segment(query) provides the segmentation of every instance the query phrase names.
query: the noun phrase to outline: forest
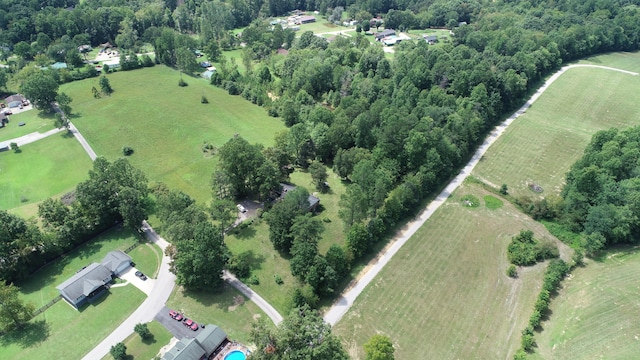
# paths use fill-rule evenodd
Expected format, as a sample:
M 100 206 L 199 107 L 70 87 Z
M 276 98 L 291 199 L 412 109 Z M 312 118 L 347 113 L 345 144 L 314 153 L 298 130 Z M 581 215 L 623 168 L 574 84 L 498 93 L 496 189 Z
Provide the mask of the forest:
M 640 43 L 640 0 L 581 1 L 444 1 L 369 0 L 365 1 L 286 1 L 274 0 L 186 1 L 179 5 L 174 1 L 5 1 L 0 1 L 0 58 L 10 66 L 0 70 L 0 90 L 20 85 L 34 72 L 28 64 L 70 60 L 75 68 L 49 72 L 57 82 L 72 81 L 84 68 L 75 48 L 111 42 L 125 53 L 136 52 L 151 43 L 158 62 L 189 72 L 195 62 L 194 50 L 201 49 L 220 65 L 210 82 L 265 108 L 270 115 L 282 118 L 290 130 L 277 138 L 271 149 L 234 140 L 224 146 L 238 145 L 250 150 L 253 163 L 264 165 L 247 170 L 245 179 L 229 179 L 241 169 L 211 169 L 219 189 L 232 190 L 216 200 L 248 195 L 269 198 L 272 185 L 287 178 L 290 165 L 305 170 L 318 162 L 330 168 L 349 185 L 339 204 L 347 241 L 345 248 L 332 248 L 332 253 L 317 254 L 317 234 L 323 226 L 300 212 L 301 203 L 274 206 L 273 214 L 267 214 L 276 248 L 293 255 L 291 271 L 313 287 L 313 295 L 296 294 L 309 300 L 317 294 L 330 295 L 337 276 L 346 274 L 345 264 L 357 260 L 404 218 L 414 213 L 420 202 L 446 182 L 468 158 L 485 134 L 508 113 L 519 106 L 541 80 L 564 62 L 603 52 L 637 50 Z M 331 42 L 305 31 L 298 38 L 293 31 L 269 25 L 268 19 L 295 9 L 317 11 L 325 17 L 339 8 L 350 18 L 363 22 L 380 15 L 385 27 L 400 29 L 451 28 L 453 41 L 433 48 L 424 41 L 399 43 L 392 59 L 360 33 L 352 37 L 339 37 Z M 3 280 L 8 281 L 22 277 L 33 264 L 33 255 L 24 251 L 43 237 L 34 225 L 2 213 L 12 221 L 2 221 Z M 129 225 L 145 216 L 144 207 L 114 206 L 115 199 L 91 193 L 90 183 L 78 186 L 78 197 L 84 216 L 97 228 L 119 218 Z M 566 189 L 577 226 L 614 242 L 629 238 L 628 224 L 604 233 L 602 226 L 585 220 L 586 207 L 597 198 L 579 199 L 593 195 Z M 54 208 L 48 214 L 64 215 L 44 222 L 55 230 L 56 240 L 75 230 L 63 219 L 81 208 L 61 206 L 50 201 L 45 204 Z M 148 189 L 121 183 L 134 204 L 142 203 Z M 585 166 L 570 173 L 569 183 L 584 184 L 585 175 L 602 173 Z M 234 61 L 225 60 L 223 50 L 242 48 L 243 73 Z M 596 207 L 600 214 L 629 213 L 623 208 L 603 204 Z M 104 164 L 94 170 L 91 177 L 98 177 L 112 166 Z M 106 209 L 105 220 L 96 220 L 97 205 Z M 291 218 L 286 222 L 279 221 L 278 210 Z M 275 55 L 279 48 L 288 49 L 288 55 Z M 231 30 L 245 27 L 238 38 Z M 172 219 L 168 209 L 162 219 Z M 186 233 L 186 239 L 200 236 Z M 198 212 L 199 220 L 208 214 Z M 215 231 L 204 227 L 203 233 Z M 191 206 L 186 198 L 184 208 Z

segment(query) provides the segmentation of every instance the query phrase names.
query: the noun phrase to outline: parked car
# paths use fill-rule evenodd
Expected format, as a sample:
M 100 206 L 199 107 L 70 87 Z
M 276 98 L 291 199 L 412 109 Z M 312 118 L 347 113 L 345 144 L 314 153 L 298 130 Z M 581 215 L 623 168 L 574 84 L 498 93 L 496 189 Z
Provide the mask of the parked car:
M 198 330 L 199 326 L 197 323 L 193 322 L 193 323 L 190 327 L 191 330 L 196 331 Z
M 247 210 L 243 205 L 239 204 L 237 204 L 237 206 L 238 210 L 242 213 L 245 213 Z
M 12 115 L 13 113 L 11 109 L 8 108 L 4 110 L 4 114 L 7 115 Z
M 186 319 L 188 320 L 184 321 L 184 325 L 189 326 L 187 327 L 191 327 L 194 323 L 194 321 L 190 319 Z
M 185 318 L 182 316 L 183 315 L 179 313 L 173 318 L 178 321 L 181 321 Z
M 178 314 L 176 311 L 172 310 L 169 311 L 169 315 L 171 318 L 175 318 Z
M 135 276 L 139 278 L 144 281 L 145 280 L 147 280 L 146 274 L 145 276 L 142 272 L 138 271 L 136 271 L 135 274 Z

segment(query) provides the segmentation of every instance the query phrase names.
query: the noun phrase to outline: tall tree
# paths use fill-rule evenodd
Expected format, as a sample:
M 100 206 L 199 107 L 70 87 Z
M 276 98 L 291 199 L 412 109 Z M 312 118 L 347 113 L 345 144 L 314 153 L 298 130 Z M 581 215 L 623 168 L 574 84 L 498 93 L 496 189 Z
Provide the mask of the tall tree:
M 209 208 L 209 212 L 212 218 L 220 223 L 220 227 L 223 233 L 233 222 L 237 218 L 238 210 L 236 206 L 233 201 L 229 200 L 219 199 L 214 199 Z
M 266 215 L 265 219 L 269 225 L 269 239 L 273 244 L 275 249 L 282 252 L 289 252 L 293 243 L 294 236 L 292 232 L 292 227 L 297 216 L 302 214 L 308 210 L 309 204 L 308 198 L 309 194 L 307 190 L 298 186 L 297 188 L 290 191 L 286 195 L 282 200 L 278 201 Z
M 50 72 L 39 70 L 34 72 L 29 76 L 25 80 L 22 84 L 20 89 L 23 95 L 27 98 L 38 108 L 47 108 L 56 98 L 59 86 L 58 84 Z
M 55 99 L 61 111 L 64 113 L 65 117 L 67 117 L 71 116 L 72 110 L 71 106 L 70 105 L 72 101 L 72 98 L 64 92 L 60 92 L 56 97 Z
M 171 266 L 171 271 L 176 274 L 177 283 L 187 288 L 196 290 L 209 289 L 216 289 L 222 282 L 222 273 L 226 260 L 225 258 L 226 248 L 220 228 L 215 226 L 208 221 L 204 221 L 195 226 L 192 239 L 183 240 L 177 241 L 175 245 L 176 251 L 172 259 Z
M 13 328 L 18 328 L 23 324 L 30 320 L 35 309 L 34 305 L 30 303 L 24 303 L 20 297 L 19 290 L 12 284 L 7 285 L 3 284 L 0 284 L 0 322 L 3 331 Z
M 102 93 L 106 95 L 110 95 L 113 93 L 113 89 L 111 86 L 109 79 L 105 76 L 104 75 L 100 77 L 99 83 Z
M 272 330 L 263 323 L 254 323 L 251 333 L 251 340 L 256 344 L 258 349 L 252 353 L 252 357 L 259 360 L 268 359 L 303 359 L 326 360 L 347 360 L 348 356 L 339 339 L 332 334 L 330 325 L 324 322 L 317 312 L 306 306 L 292 310 L 276 330 Z

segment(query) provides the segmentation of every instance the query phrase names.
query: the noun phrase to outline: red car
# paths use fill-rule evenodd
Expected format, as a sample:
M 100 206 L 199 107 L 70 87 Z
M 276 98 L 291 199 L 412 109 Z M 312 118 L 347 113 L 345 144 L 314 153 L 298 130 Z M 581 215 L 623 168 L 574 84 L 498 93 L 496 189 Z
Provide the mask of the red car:
M 184 323 L 184 325 L 188 326 L 186 327 L 191 327 L 194 323 L 194 321 L 190 319 L 187 319 Z
M 179 313 L 178 312 L 174 318 L 174 319 L 178 321 L 182 321 L 184 317 Z
M 169 315 L 171 318 L 175 318 L 178 314 L 176 311 L 172 310 L 169 311 Z
M 196 322 L 192 322 L 194 323 L 190 326 L 189 327 L 191 330 L 196 331 L 198 330 L 199 326 Z

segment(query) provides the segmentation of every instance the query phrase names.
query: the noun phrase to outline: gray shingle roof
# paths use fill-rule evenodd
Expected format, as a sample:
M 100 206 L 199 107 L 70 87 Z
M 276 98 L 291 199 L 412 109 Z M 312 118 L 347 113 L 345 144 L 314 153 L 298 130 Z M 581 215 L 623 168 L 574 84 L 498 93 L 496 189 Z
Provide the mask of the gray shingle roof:
M 119 250 L 115 250 L 117 251 L 112 251 L 108 253 L 102 261 L 101 264 L 109 270 L 109 271 L 114 272 L 124 263 L 128 264 L 133 260 L 130 256 Z
M 74 275 L 69 279 L 56 287 L 61 293 L 70 300 L 74 300 L 78 298 L 82 295 L 87 296 L 105 283 L 103 281 L 111 276 L 111 271 L 102 265 L 97 263 L 93 263 L 88 266 Z
M 196 360 L 200 358 L 206 354 L 204 350 L 194 338 L 189 339 L 183 338 L 185 339 L 180 340 L 176 345 L 163 355 L 162 360 Z
M 200 344 L 208 355 L 209 355 L 218 348 L 219 345 L 227 338 L 227 334 L 223 330 L 217 326 L 209 324 L 203 329 L 199 329 L 201 330 L 196 339 Z

